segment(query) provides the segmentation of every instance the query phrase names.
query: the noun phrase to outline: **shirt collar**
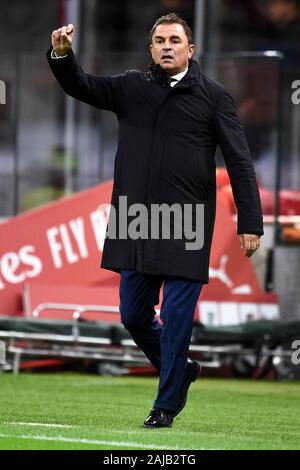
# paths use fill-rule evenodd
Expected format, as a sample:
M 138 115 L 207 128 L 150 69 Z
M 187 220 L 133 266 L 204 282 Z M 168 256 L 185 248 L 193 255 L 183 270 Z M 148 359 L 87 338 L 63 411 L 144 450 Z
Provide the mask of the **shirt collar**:
M 175 79 L 178 81 L 179 81 L 185 76 L 188 71 L 188 66 L 185 70 L 177 74 L 170 77 L 170 78 Z

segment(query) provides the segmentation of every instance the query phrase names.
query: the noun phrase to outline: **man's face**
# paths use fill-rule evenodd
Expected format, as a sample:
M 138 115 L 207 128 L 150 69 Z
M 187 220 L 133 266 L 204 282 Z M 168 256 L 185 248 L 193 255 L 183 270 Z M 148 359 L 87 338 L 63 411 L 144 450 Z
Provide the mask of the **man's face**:
M 169 76 L 174 75 L 186 69 L 188 65 L 188 60 L 193 56 L 195 49 L 194 45 L 188 43 L 188 39 L 185 30 L 181 24 L 173 23 L 175 24 L 161 24 L 156 28 L 152 37 L 152 43 L 150 46 L 151 55 L 155 64 L 159 64 Z

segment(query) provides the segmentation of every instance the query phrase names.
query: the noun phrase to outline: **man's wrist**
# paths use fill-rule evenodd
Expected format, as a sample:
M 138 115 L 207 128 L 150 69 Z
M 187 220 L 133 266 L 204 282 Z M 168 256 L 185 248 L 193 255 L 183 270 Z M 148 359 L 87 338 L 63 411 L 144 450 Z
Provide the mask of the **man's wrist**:
M 52 49 L 51 54 L 51 58 L 54 59 L 62 59 L 66 57 L 67 57 L 68 53 L 63 55 L 58 55 L 54 49 Z

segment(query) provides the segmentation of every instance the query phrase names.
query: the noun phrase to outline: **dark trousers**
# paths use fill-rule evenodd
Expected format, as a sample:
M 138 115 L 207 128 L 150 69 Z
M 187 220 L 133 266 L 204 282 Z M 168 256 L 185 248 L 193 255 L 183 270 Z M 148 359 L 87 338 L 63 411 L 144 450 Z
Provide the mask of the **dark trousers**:
M 125 327 L 130 333 L 134 341 L 160 373 L 160 377 L 157 398 L 154 403 L 155 407 L 175 411 L 186 365 L 189 346 L 191 338 L 194 312 L 202 286 L 201 282 L 175 277 L 168 277 L 148 275 L 130 270 L 122 270 L 120 284 L 120 308 L 121 320 Z M 160 313 L 160 317 L 164 324 L 160 326 L 155 317 L 154 307 L 159 301 L 159 292 L 163 282 L 163 300 Z

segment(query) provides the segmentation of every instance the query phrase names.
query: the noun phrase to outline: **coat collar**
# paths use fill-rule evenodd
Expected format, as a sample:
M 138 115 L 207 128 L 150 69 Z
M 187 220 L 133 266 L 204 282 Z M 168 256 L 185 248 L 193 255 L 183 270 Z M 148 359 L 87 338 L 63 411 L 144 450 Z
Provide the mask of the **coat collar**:
M 181 88 L 189 88 L 199 83 L 200 81 L 200 67 L 197 61 L 192 58 L 189 62 L 189 66 L 187 74 L 180 81 L 176 86 L 176 89 Z M 159 64 L 152 62 L 149 66 L 150 71 L 149 73 L 150 79 L 157 82 L 163 86 L 168 85 L 170 77 L 166 74 Z

